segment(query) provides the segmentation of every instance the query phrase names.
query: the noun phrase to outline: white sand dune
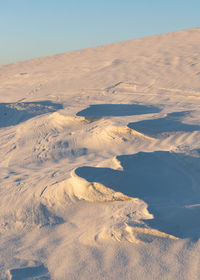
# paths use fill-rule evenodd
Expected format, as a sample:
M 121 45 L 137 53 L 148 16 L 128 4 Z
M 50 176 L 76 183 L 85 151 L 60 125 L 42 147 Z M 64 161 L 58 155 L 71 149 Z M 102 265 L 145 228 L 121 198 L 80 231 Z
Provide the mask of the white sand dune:
M 115 279 L 143 279 L 190 280 L 200 279 L 200 241 L 200 120 L 200 63 L 199 59 L 200 47 L 200 28 L 187 30 L 134 40 L 42 58 L 0 66 L 0 195 L 1 199 L 0 218 L 0 279 L 53 279 L 57 280 L 70 279 L 106 280 Z

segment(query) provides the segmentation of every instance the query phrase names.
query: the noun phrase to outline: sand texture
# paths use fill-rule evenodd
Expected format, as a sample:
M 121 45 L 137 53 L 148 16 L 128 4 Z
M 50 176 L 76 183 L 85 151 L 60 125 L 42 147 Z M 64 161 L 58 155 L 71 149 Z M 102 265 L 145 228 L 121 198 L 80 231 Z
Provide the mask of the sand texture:
M 0 66 L 0 270 L 0 279 L 21 280 L 25 279 L 42 280 L 166 280 L 200 280 L 200 87 L 200 28 L 187 30 L 139 39 Z

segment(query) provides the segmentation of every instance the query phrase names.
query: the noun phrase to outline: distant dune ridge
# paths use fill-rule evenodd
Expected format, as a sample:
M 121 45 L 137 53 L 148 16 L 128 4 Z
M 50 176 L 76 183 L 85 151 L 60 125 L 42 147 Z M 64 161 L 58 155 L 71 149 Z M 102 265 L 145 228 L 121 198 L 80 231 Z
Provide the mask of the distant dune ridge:
M 0 218 L 0 279 L 52 279 L 56 280 L 71 279 L 90 280 L 131 279 L 181 279 L 200 279 L 199 261 L 200 257 L 200 124 L 200 27 L 176 32 L 128 41 L 0 66 L 0 195 L 1 199 Z

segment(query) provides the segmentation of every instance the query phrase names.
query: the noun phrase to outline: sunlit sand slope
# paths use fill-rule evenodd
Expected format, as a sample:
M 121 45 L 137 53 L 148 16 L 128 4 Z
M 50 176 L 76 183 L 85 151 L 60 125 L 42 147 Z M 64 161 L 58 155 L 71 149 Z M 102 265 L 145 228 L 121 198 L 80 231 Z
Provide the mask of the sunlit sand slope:
M 94 280 L 131 279 L 200 279 L 199 261 L 200 215 L 200 54 L 200 28 L 188 30 L 124 42 L 27 61 L 0 66 L 0 195 L 1 199 L 0 216 L 0 279 L 53 279 L 57 280 L 70 279 Z

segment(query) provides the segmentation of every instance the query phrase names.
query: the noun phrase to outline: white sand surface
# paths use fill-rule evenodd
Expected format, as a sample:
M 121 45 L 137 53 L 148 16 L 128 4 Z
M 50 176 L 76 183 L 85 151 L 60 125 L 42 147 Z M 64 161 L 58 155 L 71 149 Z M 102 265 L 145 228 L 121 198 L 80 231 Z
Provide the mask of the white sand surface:
M 6 65 L 0 66 L 0 270 L 0 279 L 20 280 L 24 279 L 83 280 L 160 280 L 200 280 L 200 79 L 200 28 L 187 30 L 134 40 Z

